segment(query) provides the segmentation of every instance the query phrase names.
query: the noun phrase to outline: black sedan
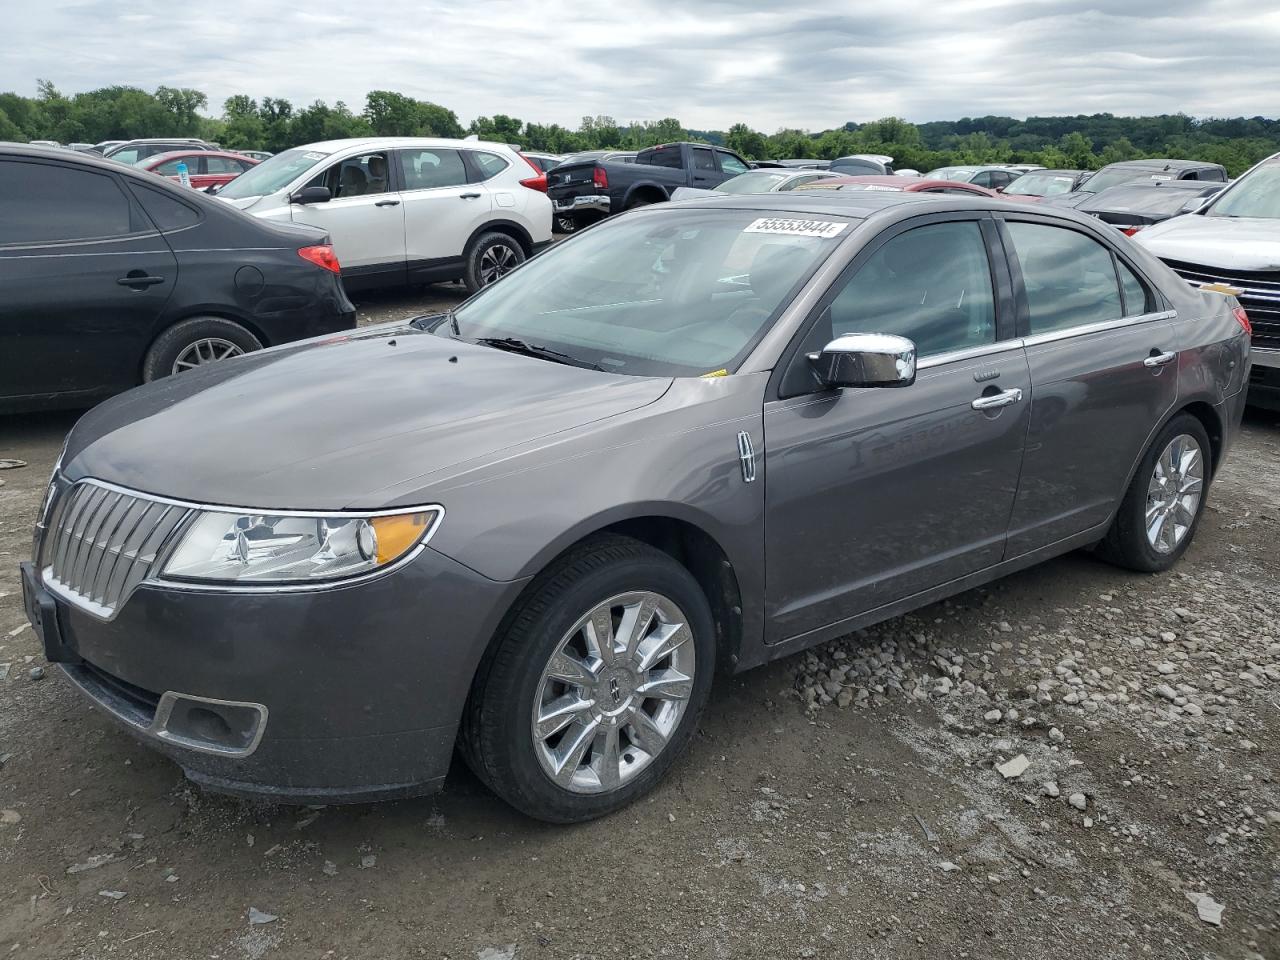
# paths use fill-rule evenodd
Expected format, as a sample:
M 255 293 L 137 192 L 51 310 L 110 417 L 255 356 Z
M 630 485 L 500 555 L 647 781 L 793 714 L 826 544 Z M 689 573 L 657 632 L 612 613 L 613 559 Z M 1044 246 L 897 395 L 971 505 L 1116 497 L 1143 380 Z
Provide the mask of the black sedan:
M 1076 209 L 1081 212 L 1111 224 L 1131 236 L 1144 228 L 1178 215 L 1195 211 L 1210 197 L 1226 187 L 1227 183 L 1189 180 L 1151 181 L 1139 180 L 1108 188 L 1087 197 Z
M 52 406 L 83 407 L 138 384 L 268 346 L 353 328 L 356 314 L 341 285 L 338 263 L 323 230 L 263 221 L 157 176 L 84 154 L 14 145 L 0 147 L 0 324 L 0 412 Z

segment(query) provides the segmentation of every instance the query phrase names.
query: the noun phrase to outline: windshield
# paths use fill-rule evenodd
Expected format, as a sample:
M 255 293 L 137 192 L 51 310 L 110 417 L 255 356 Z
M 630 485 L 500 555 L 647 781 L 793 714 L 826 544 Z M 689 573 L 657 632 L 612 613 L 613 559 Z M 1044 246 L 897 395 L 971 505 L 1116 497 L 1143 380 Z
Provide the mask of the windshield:
M 751 172 L 741 174 L 723 182 L 714 188 L 718 192 L 737 194 L 757 194 L 771 192 L 777 186 L 791 178 L 792 174 L 787 172 Z
M 289 150 L 271 157 L 238 176 L 219 192 L 219 198 L 238 199 L 269 195 L 285 187 L 329 155 L 323 152 L 301 148 Z
M 791 214 L 763 218 L 757 210 L 669 209 L 611 220 L 551 249 L 463 304 L 453 315 L 462 339 L 512 338 L 563 353 L 574 360 L 615 373 L 643 376 L 725 375 L 733 372 L 799 288 L 852 227 L 849 219 L 825 214 L 823 220 L 797 219 Z M 451 324 L 441 323 L 435 332 L 448 336 Z
M 924 179 L 938 179 L 967 182 L 977 171 L 976 168 L 960 167 L 946 167 L 936 169 L 926 174 Z
M 1208 207 L 1207 215 L 1211 216 L 1280 219 L 1280 163 L 1269 163 L 1259 167 L 1240 179 L 1238 183 L 1226 191 Z
M 1108 170 L 1104 169 L 1091 177 L 1078 189 L 1082 191 L 1096 193 L 1113 186 L 1138 180 L 1175 180 L 1177 175 L 1163 172 L 1159 168 L 1145 167 L 1133 168 L 1133 167 Z
M 1028 173 L 1019 177 L 1007 186 L 1004 191 L 1006 195 L 1051 196 L 1071 192 L 1074 176 L 1061 174 L 1049 175 L 1034 173 Z

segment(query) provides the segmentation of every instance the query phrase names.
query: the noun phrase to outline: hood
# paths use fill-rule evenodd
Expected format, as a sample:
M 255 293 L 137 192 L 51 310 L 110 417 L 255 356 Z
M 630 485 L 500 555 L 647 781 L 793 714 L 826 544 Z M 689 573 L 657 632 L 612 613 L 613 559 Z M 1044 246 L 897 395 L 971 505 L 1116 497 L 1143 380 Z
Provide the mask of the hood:
M 383 507 L 378 491 L 421 478 L 422 486 L 502 457 L 513 456 L 529 443 L 633 410 L 660 399 L 672 381 L 602 373 L 439 337 L 408 326 L 383 326 L 356 334 L 334 336 L 267 350 L 152 383 L 105 402 L 82 418 L 71 435 L 63 467 L 69 479 L 92 477 L 149 493 L 202 503 L 266 508 L 327 509 Z
M 1134 240 L 1162 259 L 1219 268 L 1252 271 L 1280 271 L 1280 219 L 1215 217 L 1192 214 L 1174 218 L 1135 234 Z

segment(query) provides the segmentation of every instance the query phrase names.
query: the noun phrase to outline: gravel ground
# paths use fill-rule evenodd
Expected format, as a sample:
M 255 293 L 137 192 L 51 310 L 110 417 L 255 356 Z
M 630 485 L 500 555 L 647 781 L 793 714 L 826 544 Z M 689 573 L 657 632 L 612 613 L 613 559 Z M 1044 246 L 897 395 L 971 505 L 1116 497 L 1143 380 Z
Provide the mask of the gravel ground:
M 258 805 L 205 794 L 86 705 L 53 668 L 39 680 L 41 656 L 21 612 L 16 563 L 30 551 L 30 523 L 71 414 L 0 419 L 0 456 L 27 459 L 30 467 L 0 472 L 0 957 L 47 958 L 578 958 L 669 957 L 1064 958 L 1280 958 L 1280 494 L 1280 419 L 1255 412 L 1217 483 L 1196 542 L 1176 571 L 1157 577 L 1126 574 L 1079 553 L 717 685 L 702 734 L 653 796 L 610 819 L 569 829 L 528 822 L 487 794 L 458 763 L 443 796 L 374 806 L 316 809 Z M 455 287 L 362 299 L 362 323 L 393 319 L 456 301 Z

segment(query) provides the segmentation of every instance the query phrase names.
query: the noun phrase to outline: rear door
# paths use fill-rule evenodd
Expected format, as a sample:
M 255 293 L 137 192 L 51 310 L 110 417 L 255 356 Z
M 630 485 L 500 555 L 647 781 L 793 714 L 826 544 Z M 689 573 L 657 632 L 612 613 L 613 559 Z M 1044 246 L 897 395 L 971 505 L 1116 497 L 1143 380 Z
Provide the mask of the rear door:
M 1002 229 L 1019 303 L 1019 330 L 1024 336 L 1032 383 L 1032 406 L 1024 466 L 1010 530 L 1009 557 L 1014 557 L 1091 530 L 1101 535 L 1123 493 L 1128 476 L 1177 397 L 1179 369 L 1172 312 L 1122 254 L 1081 227 L 1002 212 Z
M 1017 488 L 1030 407 L 1030 381 L 1021 343 L 1015 336 L 1010 284 L 1003 260 L 994 223 L 976 214 L 919 217 L 886 233 L 876 247 L 864 249 L 831 291 L 783 376 L 776 399 L 765 403 L 766 565 L 769 642 L 779 642 L 815 631 L 998 563 L 1003 556 L 1010 512 Z M 805 358 L 836 336 L 852 332 L 890 333 L 908 337 L 917 345 L 918 372 L 915 384 L 901 389 L 817 389 Z
M 402 199 L 390 178 L 389 154 L 385 150 L 346 156 L 332 163 L 305 186 L 326 186 L 332 195 L 329 202 L 290 205 L 292 221 L 318 227 L 328 233 L 341 266 L 344 282 L 403 282 L 405 278 L 405 221 Z
M 90 398 L 138 384 L 142 354 L 177 280 L 177 262 L 168 245 L 114 175 L 84 167 L 41 160 L 0 158 L 0 312 L 0 399 L 72 394 Z
M 403 200 L 407 265 L 410 278 L 415 282 L 430 282 L 434 273 L 457 271 L 467 239 L 488 220 L 493 201 L 489 191 L 482 183 L 471 182 L 473 177 L 461 151 L 447 148 L 430 147 L 395 150 L 394 161 L 400 181 L 400 195 Z

